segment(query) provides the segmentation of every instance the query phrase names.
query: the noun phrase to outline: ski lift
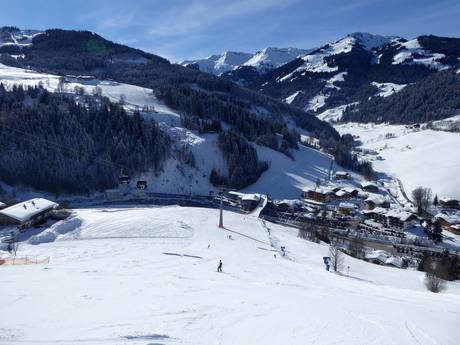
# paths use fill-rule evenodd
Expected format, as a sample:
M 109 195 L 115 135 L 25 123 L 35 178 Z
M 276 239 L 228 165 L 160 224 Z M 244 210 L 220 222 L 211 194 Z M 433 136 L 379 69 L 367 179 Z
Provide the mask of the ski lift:
M 121 174 L 119 178 L 119 184 L 122 185 L 127 185 L 131 182 L 130 181 L 129 175 L 125 174 Z
M 147 188 L 147 181 L 143 180 L 139 180 L 138 182 L 137 180 L 137 188 L 143 190 Z

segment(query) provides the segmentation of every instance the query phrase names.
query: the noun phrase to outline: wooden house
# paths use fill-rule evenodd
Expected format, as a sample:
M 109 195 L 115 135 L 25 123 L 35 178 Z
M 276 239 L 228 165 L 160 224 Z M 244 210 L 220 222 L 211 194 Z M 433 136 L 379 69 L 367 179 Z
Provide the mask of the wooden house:
M 26 228 L 37 223 L 45 220 L 48 218 L 51 211 L 57 208 L 58 204 L 49 200 L 41 198 L 36 198 L 34 199 L 28 200 L 0 210 L 0 225 L 16 225 L 22 228 Z
M 366 182 L 362 184 L 362 188 L 363 190 L 368 192 L 377 193 L 379 192 L 379 187 L 374 183 L 370 182 Z
M 335 198 L 334 193 L 333 191 L 327 188 L 318 188 L 314 189 L 307 189 L 303 190 L 302 195 L 302 197 L 308 199 L 323 203 L 331 200 Z
M 459 207 L 459 200 L 454 199 L 445 197 L 445 198 L 440 199 L 440 204 L 443 208 L 450 209 L 458 209 Z
M 334 178 L 337 180 L 341 180 L 348 179 L 349 177 L 349 173 L 345 171 L 338 171 L 334 174 Z
M 388 199 L 383 197 L 379 195 L 371 195 L 366 199 L 364 201 L 367 206 L 367 209 L 370 210 L 374 209 L 375 207 L 388 208 L 390 207 L 390 203 Z

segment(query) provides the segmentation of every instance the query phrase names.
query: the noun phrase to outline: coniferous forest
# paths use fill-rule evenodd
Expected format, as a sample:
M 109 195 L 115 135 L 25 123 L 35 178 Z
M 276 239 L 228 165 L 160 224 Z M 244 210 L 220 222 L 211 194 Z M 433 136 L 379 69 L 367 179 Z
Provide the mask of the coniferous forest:
M 30 88 L 14 87 L 12 91 L 8 91 L 0 84 L 0 180 L 12 185 L 21 184 L 56 193 L 87 193 L 116 186 L 121 170 L 132 174 L 146 171 L 150 169 L 159 170 L 167 157 L 171 139 L 153 122 L 145 120 L 137 113 L 130 117 L 121 106 L 109 102 L 102 98 L 87 97 L 84 104 L 78 104 L 71 95 L 53 94 L 39 87 Z

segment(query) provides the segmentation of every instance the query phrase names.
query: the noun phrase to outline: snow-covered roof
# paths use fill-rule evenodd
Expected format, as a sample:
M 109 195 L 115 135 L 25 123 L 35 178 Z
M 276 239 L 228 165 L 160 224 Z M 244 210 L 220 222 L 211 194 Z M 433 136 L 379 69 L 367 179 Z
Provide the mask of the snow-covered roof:
M 439 213 L 435 215 L 435 218 L 439 218 L 442 219 L 451 224 L 460 224 L 460 215 L 458 214 L 449 214 Z
M 355 209 L 356 206 L 352 203 L 346 202 L 342 202 L 339 204 L 339 208 L 346 209 Z
M 357 191 L 359 191 L 359 188 L 358 188 L 347 186 L 348 187 L 344 187 L 341 189 L 347 192 L 350 193 Z
M 317 188 L 304 188 L 303 191 L 306 192 L 314 192 L 322 194 L 332 193 L 332 188 L 328 187 L 319 187 Z
M 301 206 L 302 204 L 302 202 L 301 201 L 296 199 L 292 200 L 286 199 L 284 199 L 277 202 L 276 202 L 278 205 L 283 204 L 288 205 L 290 207 Z
M 250 201 L 258 201 L 260 199 L 260 195 L 258 194 L 243 194 L 245 195 L 241 196 L 241 200 Z
M 451 202 L 458 202 L 458 199 L 455 199 L 451 197 L 443 197 L 439 200 L 444 203 Z
M 386 209 L 381 207 L 377 207 L 371 210 L 364 210 L 363 213 L 367 214 L 371 213 L 375 213 L 379 214 L 384 215 L 387 217 L 391 217 L 400 219 L 402 221 L 406 221 L 410 219 L 410 218 L 414 216 L 414 214 L 401 209 Z
M 338 171 L 334 174 L 337 176 L 347 176 L 349 175 L 348 172 L 344 171 Z
M 372 213 L 385 214 L 389 211 L 386 209 L 381 207 L 377 207 L 371 210 L 365 210 L 362 212 L 367 213 Z
M 379 188 L 378 187 L 375 183 L 367 181 L 365 182 L 364 182 L 361 184 L 362 188 L 371 187 L 375 187 Z
M 4 215 L 22 222 L 29 220 L 30 218 L 39 213 L 56 207 L 58 204 L 49 200 L 41 198 L 37 198 L 19 203 L 4 209 L 0 210 L 0 214 Z
M 377 260 L 382 263 L 392 265 L 400 268 L 403 267 L 404 262 L 402 258 L 400 257 L 393 256 L 389 253 L 385 251 L 381 250 L 373 250 L 373 251 L 366 253 L 365 256 L 366 259 L 370 259 Z
M 386 202 L 388 202 L 390 201 L 386 198 L 380 195 L 373 194 L 369 194 L 367 198 L 366 197 L 365 202 L 372 202 L 375 204 L 380 205 Z
M 387 212 L 387 216 L 400 219 L 402 221 L 406 221 L 415 215 L 411 213 L 403 210 L 396 209 L 392 209 Z
M 335 194 L 337 196 L 341 197 L 349 193 L 347 193 L 347 192 L 342 189 L 342 190 L 337 191 Z

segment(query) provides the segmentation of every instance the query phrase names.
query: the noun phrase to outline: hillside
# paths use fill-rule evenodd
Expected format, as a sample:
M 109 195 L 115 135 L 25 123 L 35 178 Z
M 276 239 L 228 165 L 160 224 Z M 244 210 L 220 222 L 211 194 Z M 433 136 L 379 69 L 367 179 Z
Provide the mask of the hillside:
M 50 258 L 50 263 L 45 265 L 3 266 L 1 299 L 5 318 L 0 331 L 2 342 L 27 344 L 42 343 L 65 344 L 72 342 L 99 344 L 254 344 L 281 343 L 298 344 L 313 343 L 323 345 L 337 342 L 359 344 L 429 344 L 434 338 L 439 344 L 456 345 L 458 330 L 455 315 L 460 307 L 460 288 L 456 282 L 449 283 L 445 293 L 433 294 L 424 289 L 422 272 L 384 267 L 346 257 L 345 265 L 351 267 L 341 275 L 325 271 L 322 259 L 328 252 L 328 246 L 305 241 L 297 237 L 297 230 L 261 221 L 255 217 L 224 212 L 225 231 L 217 228 L 218 210 L 173 207 L 92 209 L 76 210 L 74 218 L 45 231 L 20 247 L 18 254 Z M 223 260 L 223 273 L 215 272 L 219 259 Z M 287 256 L 281 257 L 280 246 L 286 246 Z
M 364 122 L 402 124 L 412 124 L 420 122 L 436 121 L 447 118 L 456 113 L 460 107 L 460 74 L 454 70 L 446 70 L 428 76 L 416 83 L 407 86 L 396 92 L 393 85 L 389 87 L 394 91 L 388 94 L 383 91 L 379 96 L 361 100 L 354 105 L 348 106 L 341 119 L 344 122 Z
M 151 171 L 144 169 L 134 169 L 128 164 L 117 164 L 111 168 L 111 179 L 123 169 L 139 177 L 144 173 L 144 179 L 154 173 L 157 179 L 169 172 L 171 176 L 161 178 L 160 189 L 199 190 L 208 192 L 210 188 L 209 179 L 214 168 L 220 177 L 211 181 L 215 186 L 218 181 L 226 181 L 230 187 L 241 188 L 254 183 L 267 168 L 269 162 L 259 160 L 253 143 L 261 144 L 288 155 L 297 148 L 298 131 L 303 131 L 321 140 L 338 141 L 340 136 L 331 126 L 304 112 L 274 99 L 238 86 L 226 80 L 195 70 L 172 64 L 158 56 L 108 41 L 98 35 L 85 31 L 48 30 L 35 35 L 24 45 L 12 43 L 22 53 L 18 56 L 5 53 L 1 54 L 0 80 L 12 87 L 19 84 L 35 86 L 62 94 L 73 102 L 94 103 L 94 98 L 102 96 L 111 102 L 120 103 L 128 115 L 138 110 L 142 118 L 152 121 L 160 122 L 161 130 L 172 138 L 173 150 Z M 16 98 L 16 105 L 25 109 L 31 105 L 36 108 L 36 101 L 28 104 Z M 17 169 L 16 159 L 11 159 L 7 169 Z M 189 141 L 207 143 L 192 148 Z M 204 159 L 209 152 L 221 158 Z M 52 142 L 62 145 L 66 138 L 62 137 Z M 4 28 L 9 32 L 17 33 L 15 28 Z M 239 161 L 238 170 L 234 166 L 234 161 Z M 138 161 L 143 158 L 139 148 Z M 41 91 L 26 91 L 36 94 Z M 107 159 L 96 154 L 98 159 Z
M 408 195 L 416 188 L 420 186 L 429 187 L 439 198 L 444 197 L 460 198 L 460 181 L 457 176 L 460 168 L 460 155 L 456 152 L 460 144 L 460 137 L 459 133 L 428 129 L 424 126 L 420 129 L 402 125 L 347 123 L 335 126 L 340 133 L 351 133 L 360 143 L 360 149 L 369 150 L 370 154 L 364 154 L 363 158 L 371 160 L 376 170 L 400 179 Z
M 25 141 L 14 132 L 7 135 L 8 131 L 3 131 L 3 137 L 8 144 L 1 148 L 9 153 L 8 148 L 15 142 L 18 146 L 16 156 L 35 160 L 46 154 L 48 164 L 39 169 L 54 175 L 59 174 L 61 180 L 70 186 L 71 190 L 58 188 L 60 183 L 51 183 L 51 190 L 47 187 L 54 178 L 48 179 L 38 187 L 42 190 L 68 192 L 78 187 L 80 192 L 88 193 L 88 187 L 100 185 L 90 181 L 80 184 L 68 184 L 76 179 L 81 179 L 88 175 L 106 173 L 103 185 L 113 188 L 121 170 L 131 173 L 134 180 L 147 180 L 150 191 L 183 194 L 195 193 L 206 194 L 215 188 L 209 180 L 212 170 L 216 168 L 222 172 L 227 169 L 227 164 L 219 148 L 217 133 L 205 133 L 184 128 L 181 119 L 181 114 L 167 106 L 153 95 L 152 89 L 107 80 L 68 78 L 62 86 L 63 91 L 75 96 L 77 101 L 92 100 L 92 96 L 98 88 L 102 96 L 117 104 L 123 98 L 123 107 L 128 115 L 139 109 L 145 122 L 155 121 L 162 133 L 167 135 L 170 142 L 167 156 L 158 156 L 160 169 L 135 169 L 135 165 L 126 163 L 134 159 L 134 155 L 112 155 L 113 159 L 96 155 L 89 155 L 82 143 L 72 146 L 72 152 L 68 150 L 69 140 L 75 134 L 50 137 L 46 139 L 54 144 L 59 140 L 59 147 L 47 145 L 40 155 L 33 154 L 37 148 L 25 150 L 26 144 L 34 144 L 29 140 Z M 270 168 L 263 174 L 264 180 L 249 187 L 253 190 L 268 192 L 279 198 L 293 198 L 299 196 L 303 187 L 313 185 L 318 178 L 325 178 L 331 161 L 327 154 L 301 146 L 299 150 L 295 150 L 295 161 L 280 152 L 255 144 L 259 160 L 270 162 Z M 32 86 L 41 85 L 51 93 L 56 93 L 60 86 L 60 76 L 36 72 L 28 70 L 0 65 L 0 81 L 8 90 L 17 85 Z M 5 182 L 21 181 L 24 186 L 38 186 L 38 180 L 33 176 L 38 169 L 21 165 L 21 174 L 16 174 L 19 161 L 15 158 L 11 164 L 5 165 L 1 172 Z M 73 167 L 74 172 L 81 171 L 80 177 L 68 173 L 68 167 L 59 163 L 52 157 L 60 157 Z M 288 170 L 300 177 L 300 179 L 285 180 L 285 174 Z M 190 165 L 184 152 L 191 152 L 194 159 L 194 166 Z M 83 90 L 83 96 L 73 94 L 75 89 Z M 280 181 L 271 185 L 264 181 Z M 15 121 L 14 126 L 24 125 Z M 11 134 L 14 134 L 15 140 L 11 141 Z M 100 142 L 100 137 L 92 139 Z M 25 131 L 30 134 L 31 128 Z M 9 155 L 1 156 L 6 159 Z M 93 168 L 87 170 L 88 165 Z

